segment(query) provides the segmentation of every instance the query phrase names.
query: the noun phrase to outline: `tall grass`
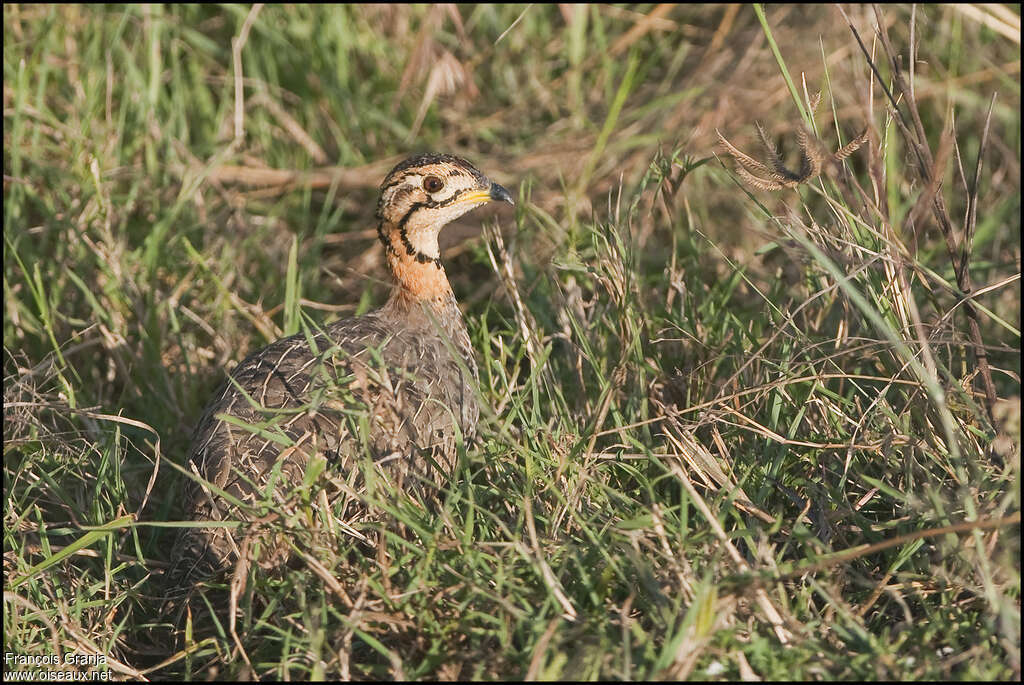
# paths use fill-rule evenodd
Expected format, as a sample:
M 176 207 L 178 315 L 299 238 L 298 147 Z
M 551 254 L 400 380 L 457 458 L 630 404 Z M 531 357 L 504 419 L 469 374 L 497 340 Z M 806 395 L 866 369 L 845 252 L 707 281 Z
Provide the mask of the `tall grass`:
M 829 7 L 300 6 L 4 6 L 4 651 L 24 655 L 102 654 L 115 677 L 420 678 L 1020 678 L 1020 146 L 1019 13 L 997 6 L 844 9 Z M 442 249 L 480 364 L 481 432 L 437 504 L 381 503 L 406 532 L 381 522 L 382 551 L 370 554 L 314 506 L 281 521 L 297 561 L 277 574 L 241 568 L 234 621 L 223 606 L 231 576 L 209 594 L 212 610 L 173 620 L 161 613 L 160 580 L 180 518 L 190 428 L 227 367 L 285 333 L 364 311 L 383 301 L 388 288 L 371 224 L 377 184 L 396 158 L 426 148 L 460 153 L 519 196 L 515 215 L 478 212 L 445 230 Z M 868 142 L 849 158 L 796 187 L 768 193 L 743 184 L 715 132 L 754 156 L 757 120 L 791 158 L 803 123 L 833 152 L 867 126 Z M 809 100 L 823 94 L 813 122 Z

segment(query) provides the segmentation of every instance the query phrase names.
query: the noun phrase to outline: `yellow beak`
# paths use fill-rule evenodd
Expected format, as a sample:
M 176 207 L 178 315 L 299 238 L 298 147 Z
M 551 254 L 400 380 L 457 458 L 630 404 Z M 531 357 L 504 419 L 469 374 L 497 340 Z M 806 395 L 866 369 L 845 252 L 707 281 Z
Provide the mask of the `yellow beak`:
M 503 201 L 513 205 L 515 204 L 509 192 L 504 187 L 492 182 L 488 189 L 471 191 L 464 194 L 458 199 L 458 203 L 464 203 L 479 204 L 494 201 Z

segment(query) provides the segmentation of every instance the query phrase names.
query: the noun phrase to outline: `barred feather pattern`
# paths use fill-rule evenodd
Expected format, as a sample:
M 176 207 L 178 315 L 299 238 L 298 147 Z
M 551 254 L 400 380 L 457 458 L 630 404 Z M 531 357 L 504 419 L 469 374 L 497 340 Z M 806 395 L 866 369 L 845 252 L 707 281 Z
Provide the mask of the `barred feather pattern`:
M 474 388 L 478 375 L 468 335 L 454 296 L 439 304 L 395 299 L 369 315 L 339 321 L 309 339 L 303 333 L 281 339 L 243 360 L 209 405 L 195 430 L 189 462 L 197 473 L 230 498 L 190 480 L 187 515 L 195 521 L 244 520 L 251 516 L 232 503 L 231 498 L 250 505 L 262 498 L 273 476 L 279 485 L 300 484 L 312 454 L 326 458 L 328 471 L 340 479 L 336 488 L 328 485 L 330 497 L 350 496 L 343 518 L 354 519 L 366 513 L 357 496 L 365 485 L 357 461 L 365 451 L 396 490 L 426 492 L 450 475 L 456 450 L 456 426 L 467 441 L 473 437 L 479 414 Z M 187 592 L 194 583 L 225 569 L 237 559 L 240 534 L 226 527 L 184 528 L 174 548 L 174 565 L 167 575 L 168 597 Z M 279 565 L 287 554 L 283 550 L 260 559 L 263 566 Z M 369 421 L 367 436 L 356 435 L 360 411 Z M 271 487 L 274 496 L 285 496 L 288 487 Z
M 427 501 L 453 470 L 459 439 L 472 440 L 480 413 L 476 398 L 477 370 L 466 328 L 440 259 L 437 235 L 447 223 L 491 200 L 515 203 L 507 190 L 489 180 L 469 162 L 449 154 L 416 155 L 397 165 L 383 181 L 377 210 L 378 232 L 396 286 L 386 305 L 364 316 L 342 320 L 312 334 L 298 334 L 276 341 L 241 361 L 215 395 L 195 429 L 188 464 L 198 478 L 190 480 L 186 495 L 186 516 L 205 525 L 183 528 L 173 549 L 173 565 L 166 574 L 165 591 L 169 609 L 198 582 L 239 562 L 242 569 L 255 560 L 263 568 L 273 568 L 291 556 L 285 526 L 269 524 L 269 516 L 296 511 L 295 499 L 311 495 L 308 488 L 296 488 L 316 473 L 317 497 L 326 497 L 339 529 L 360 536 L 351 524 L 382 516 L 369 507 L 371 484 L 383 483 L 383 496 L 404 491 Z

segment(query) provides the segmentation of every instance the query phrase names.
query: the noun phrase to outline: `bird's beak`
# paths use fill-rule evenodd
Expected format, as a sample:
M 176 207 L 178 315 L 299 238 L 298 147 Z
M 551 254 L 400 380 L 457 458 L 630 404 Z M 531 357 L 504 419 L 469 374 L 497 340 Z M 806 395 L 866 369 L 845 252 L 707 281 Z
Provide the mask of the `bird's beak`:
M 489 189 L 489 199 L 492 201 L 504 201 L 514 206 L 515 203 L 509 191 L 500 185 L 492 182 Z
M 501 186 L 492 182 L 488 188 L 469 191 L 462 194 L 457 201 L 460 204 L 467 203 L 475 206 L 494 201 L 504 201 L 514 206 L 514 202 L 508 190 Z

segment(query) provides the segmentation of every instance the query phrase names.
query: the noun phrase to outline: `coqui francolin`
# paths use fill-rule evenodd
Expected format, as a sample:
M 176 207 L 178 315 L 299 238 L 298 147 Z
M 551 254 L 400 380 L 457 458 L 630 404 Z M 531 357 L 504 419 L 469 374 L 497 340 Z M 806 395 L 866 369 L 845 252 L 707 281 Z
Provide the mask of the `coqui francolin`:
M 514 204 L 510 193 L 463 159 L 442 153 L 410 157 L 393 168 L 382 183 L 377 211 L 378 233 L 395 286 L 385 305 L 365 315 L 341 320 L 312 333 L 292 335 L 268 345 L 239 363 L 208 405 L 194 432 L 187 466 L 203 480 L 189 481 L 185 513 L 195 521 L 254 521 L 251 505 L 264 500 L 269 491 L 278 502 L 302 482 L 314 454 L 325 460 L 324 472 L 334 484 L 325 487 L 332 502 L 347 497 L 343 518 L 356 518 L 366 511 L 359 497 L 366 485 L 366 463 L 393 491 L 429 491 L 449 476 L 455 462 L 458 435 L 472 440 L 479 414 L 476 392 L 477 369 L 465 324 L 440 259 L 438 233 L 448 222 L 492 200 Z M 166 583 L 169 595 L 187 591 L 199 581 L 231 566 L 240 556 L 244 536 L 259 526 L 183 528 L 176 543 Z M 264 540 L 261 565 L 279 564 L 288 556 L 286 540 Z

